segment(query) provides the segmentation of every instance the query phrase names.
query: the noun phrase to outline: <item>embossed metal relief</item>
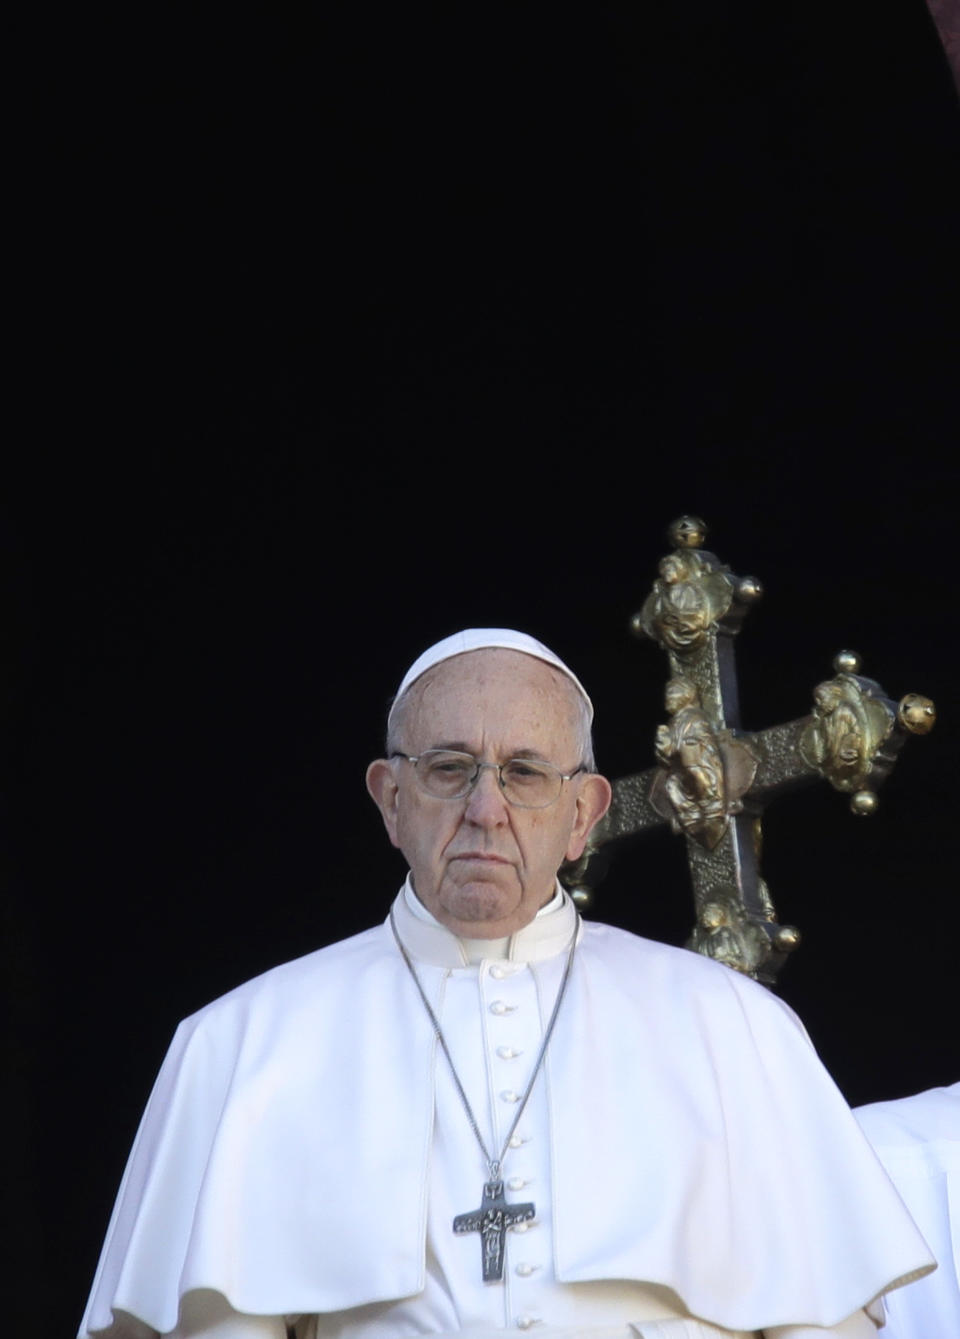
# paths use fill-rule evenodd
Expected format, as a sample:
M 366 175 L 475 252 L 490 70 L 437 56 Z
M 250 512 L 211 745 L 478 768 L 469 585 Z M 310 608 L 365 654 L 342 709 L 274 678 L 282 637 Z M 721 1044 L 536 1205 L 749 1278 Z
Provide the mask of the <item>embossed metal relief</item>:
M 671 721 L 656 728 L 655 752 L 660 764 L 651 785 L 650 801 L 654 809 L 670 822 L 674 832 L 683 832 L 709 850 L 713 850 L 726 832 L 731 814 L 742 812 L 741 798 L 753 781 L 758 763 L 745 744 L 732 736 L 729 731 L 715 729 L 702 708 L 699 693 L 693 683 L 684 678 L 672 678 L 666 686 L 666 705 Z
M 709 564 L 696 550 L 682 550 L 663 557 L 659 566 L 659 576 L 640 614 L 640 624 L 644 632 L 664 648 L 682 654 L 699 649 L 706 642 L 710 629 L 729 609 L 733 598 L 733 586 L 726 572 Z M 685 533 L 697 533 L 689 529 Z
M 867 816 L 877 810 L 877 792 L 907 737 L 928 732 L 936 718 L 932 701 L 909 693 L 897 703 L 886 697 L 879 684 L 860 675 L 859 656 L 841 651 L 833 661 L 834 675 L 814 688 L 812 714 L 762 731 L 741 730 L 733 642 L 750 607 L 763 593 L 755 577 L 738 577 L 703 546 L 707 526 L 697 517 L 683 516 L 669 528 L 674 550 L 661 560 L 652 591 L 630 623 L 636 635 L 654 640 L 666 654 L 670 668 L 665 701 L 668 719 L 657 728 L 654 744 L 655 767 L 614 782 L 612 804 L 581 859 L 560 872 L 577 899 L 585 902 L 609 861 L 609 848 L 616 841 L 667 823 L 685 838 L 697 919 L 687 946 L 770 985 L 801 936 L 796 926 L 779 925 L 770 892 L 760 873 L 762 811 L 777 796 L 821 777 L 849 796 L 852 812 Z
M 896 716 L 887 704 L 874 695 L 880 686 L 848 673 L 842 673 L 815 687 L 813 716 L 800 738 L 800 754 L 836 789 L 847 792 L 861 790 L 866 783 L 874 758 L 894 727 Z

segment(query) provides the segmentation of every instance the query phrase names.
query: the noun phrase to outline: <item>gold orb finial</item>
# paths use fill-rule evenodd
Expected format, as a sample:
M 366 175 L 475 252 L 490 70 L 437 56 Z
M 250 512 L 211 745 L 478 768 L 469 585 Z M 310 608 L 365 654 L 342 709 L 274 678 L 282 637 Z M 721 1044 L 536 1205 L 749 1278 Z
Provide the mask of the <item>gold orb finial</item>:
M 936 716 L 935 706 L 932 700 L 920 694 L 911 693 L 904 696 L 898 705 L 898 717 L 902 725 L 913 734 L 928 734 L 935 724 Z
M 857 674 L 862 662 L 858 653 L 848 649 L 839 651 L 833 661 L 833 667 L 837 673 Z
M 866 817 L 871 816 L 876 812 L 879 804 L 876 794 L 867 790 L 862 790 L 853 794 L 850 801 L 850 808 L 853 814 Z
M 581 910 L 588 908 L 592 901 L 592 890 L 586 887 L 581 886 L 570 890 L 570 895 L 576 906 Z
M 791 925 L 781 925 L 774 936 L 774 947 L 784 953 L 790 952 L 797 948 L 801 941 L 802 936 L 798 928 Z
M 707 533 L 707 528 L 703 520 L 693 515 L 684 514 L 671 524 L 668 531 L 668 537 L 671 543 L 677 548 L 687 548 L 694 549 L 702 547 Z
M 761 582 L 753 576 L 744 576 L 737 581 L 736 595 L 741 601 L 753 603 L 763 596 L 763 588 Z

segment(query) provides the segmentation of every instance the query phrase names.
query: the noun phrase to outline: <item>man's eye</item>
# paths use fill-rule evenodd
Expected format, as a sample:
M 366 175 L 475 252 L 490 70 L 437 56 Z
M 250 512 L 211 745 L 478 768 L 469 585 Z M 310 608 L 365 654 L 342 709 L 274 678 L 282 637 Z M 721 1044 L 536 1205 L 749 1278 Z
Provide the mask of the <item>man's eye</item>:
M 444 759 L 432 761 L 429 766 L 431 774 L 442 776 L 465 776 L 472 772 L 472 765 L 464 760 Z
M 504 769 L 507 779 L 523 783 L 542 779 L 545 774 L 544 769 L 529 763 L 515 761 L 507 764 Z

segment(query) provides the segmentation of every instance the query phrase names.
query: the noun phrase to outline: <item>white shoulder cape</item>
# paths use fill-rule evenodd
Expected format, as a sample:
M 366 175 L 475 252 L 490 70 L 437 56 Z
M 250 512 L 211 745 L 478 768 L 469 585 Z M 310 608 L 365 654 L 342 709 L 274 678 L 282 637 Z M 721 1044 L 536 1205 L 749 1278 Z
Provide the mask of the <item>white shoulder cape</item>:
M 589 922 L 584 930 L 548 1060 L 554 1171 L 553 1202 L 557 1278 L 563 1282 L 626 1279 L 666 1285 L 694 1315 L 734 1330 L 791 1324 L 834 1325 L 890 1288 L 930 1271 L 933 1259 L 791 1010 L 756 984 L 700 956 Z M 80 1335 L 106 1329 L 120 1308 L 164 1333 L 176 1326 L 180 1297 L 194 1288 L 216 1289 L 240 1312 L 277 1315 L 334 1311 L 413 1295 L 422 1290 L 436 1057 L 433 1033 L 387 926 L 381 926 L 265 973 L 180 1024 L 144 1114 L 113 1214 Z M 430 999 L 438 1003 L 446 968 L 418 967 Z M 618 1173 L 597 1192 L 598 1150 Z

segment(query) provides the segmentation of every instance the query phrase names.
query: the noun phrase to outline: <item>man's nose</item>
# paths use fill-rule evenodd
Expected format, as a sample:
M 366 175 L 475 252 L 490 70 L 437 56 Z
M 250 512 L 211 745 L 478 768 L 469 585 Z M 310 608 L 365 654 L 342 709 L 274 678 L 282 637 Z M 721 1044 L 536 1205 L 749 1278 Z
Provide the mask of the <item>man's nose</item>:
M 508 803 L 499 782 L 499 773 L 495 767 L 488 765 L 481 767 L 476 780 L 469 794 L 465 814 L 467 820 L 479 826 L 495 826 L 506 821 L 508 808 Z

